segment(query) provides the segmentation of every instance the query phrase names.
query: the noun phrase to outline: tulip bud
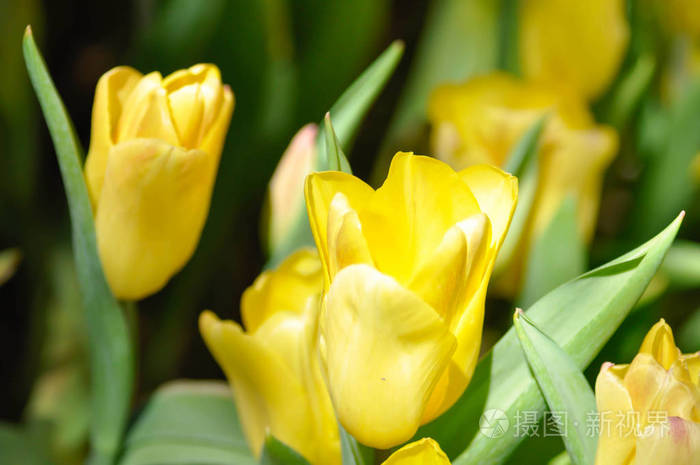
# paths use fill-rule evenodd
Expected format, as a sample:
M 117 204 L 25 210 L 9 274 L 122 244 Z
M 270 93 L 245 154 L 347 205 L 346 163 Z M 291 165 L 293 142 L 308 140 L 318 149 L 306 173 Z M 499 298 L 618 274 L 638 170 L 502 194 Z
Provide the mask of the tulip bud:
M 90 147 L 85 166 L 85 176 L 94 212 L 98 249 L 107 281 L 116 297 L 131 300 L 140 299 L 161 289 L 173 275 L 183 267 L 194 251 L 206 218 L 221 152 L 234 104 L 233 92 L 222 84 L 219 71 L 215 66 L 201 64 L 174 73 L 163 79 L 157 71 L 144 76 L 132 68 L 117 67 L 104 74 L 98 82 L 93 109 Z
M 592 100 L 601 95 L 609 86 L 616 75 L 624 57 L 629 39 L 629 27 L 626 20 L 624 0 L 590 0 L 583 2 L 572 2 L 568 0 L 529 0 L 523 4 L 519 35 L 520 62 L 523 75 L 528 79 L 553 87 L 564 87 L 587 100 Z
M 700 463 L 700 353 L 683 355 L 675 345 L 671 329 L 662 319 L 648 332 L 638 353 L 630 365 L 603 364 L 596 382 L 596 398 L 600 419 L 600 429 L 596 465 L 648 465 L 665 463 L 677 465 L 696 465 Z
M 233 321 L 221 321 L 211 312 L 205 310 L 200 317 L 200 331 L 209 349 L 225 373 L 231 385 L 241 423 L 250 448 L 256 456 L 260 456 L 265 437 L 268 432 L 303 455 L 313 465 L 341 465 L 340 442 L 337 423 L 321 372 L 317 355 L 319 298 L 322 290 L 322 268 L 315 251 L 303 249 L 291 255 L 276 270 L 263 272 L 242 296 L 241 312 L 246 331 Z
M 546 114 L 548 118 L 539 142 L 537 188 L 526 225 L 510 258 L 506 273 L 496 281 L 497 291 L 507 296 L 516 295 L 520 288 L 527 255 L 534 240 L 548 225 L 566 198 L 572 195 L 576 201 L 579 236 L 587 242 L 592 238 L 596 221 L 604 172 L 617 150 L 617 136 L 612 128 L 596 125 L 584 103 L 568 93 L 560 93 L 536 84 L 528 84 L 501 72 L 471 79 L 463 84 L 441 86 L 434 91 L 430 99 L 428 113 L 432 126 L 432 145 L 438 157 L 457 169 L 483 163 L 504 167 L 510 152 L 527 130 Z
M 320 351 L 332 400 L 342 426 L 362 443 L 379 448 L 390 448 L 411 438 L 419 426 L 435 418 L 453 404 L 463 392 L 474 370 L 479 353 L 486 290 L 495 257 L 508 227 L 517 196 L 517 180 L 498 169 L 487 166 L 473 166 L 457 173 L 437 159 L 399 152 L 393 159 L 386 182 L 376 191 L 352 175 L 334 171 L 314 173 L 307 177 L 305 190 L 311 227 L 323 264 L 325 293 L 320 321 Z
M 269 202 L 269 215 L 267 231 L 269 250 L 274 251 L 279 249 L 287 238 L 292 234 L 297 220 L 301 215 L 305 215 L 305 207 L 303 187 L 305 177 L 314 170 L 316 158 L 316 149 L 315 144 L 318 131 L 318 127 L 314 124 L 310 123 L 301 128 L 293 138 L 281 158 L 270 181 L 268 190 Z
M 450 461 L 446 455 L 435 441 L 429 438 L 424 438 L 406 445 L 392 454 L 382 465 L 450 465 Z

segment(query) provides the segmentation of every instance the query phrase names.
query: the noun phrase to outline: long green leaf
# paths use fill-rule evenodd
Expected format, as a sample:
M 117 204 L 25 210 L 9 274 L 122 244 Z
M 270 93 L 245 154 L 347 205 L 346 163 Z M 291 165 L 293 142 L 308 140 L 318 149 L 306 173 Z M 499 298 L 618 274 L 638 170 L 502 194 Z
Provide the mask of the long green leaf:
M 547 118 L 546 114 L 534 123 L 521 137 L 518 142 L 512 149 L 508 156 L 505 170 L 518 177 L 519 188 L 517 205 L 504 242 L 498 255 L 494 267 L 494 276 L 498 276 L 509 267 L 512 260 L 521 243 L 523 233 L 528 222 L 537 191 L 539 172 L 538 154 L 539 146 L 539 140 Z
M 309 463 L 306 459 L 293 449 L 277 439 L 273 436 L 268 434 L 265 441 L 260 461 L 261 465 L 309 465 Z
M 98 464 L 112 463 L 120 445 L 123 432 L 128 416 L 133 379 L 133 355 L 128 327 L 123 314 L 106 282 L 98 255 L 91 207 L 80 161 L 82 152 L 74 132 L 72 123 L 69 117 L 28 27 L 23 40 L 23 51 L 28 72 L 48 126 L 53 141 L 68 202 L 72 228 L 73 248 L 86 317 L 90 347 L 92 386 L 92 411 L 91 430 L 92 462 Z
M 557 420 L 560 433 L 570 457 L 575 465 L 592 465 L 595 458 L 597 438 L 586 431 L 590 414 L 596 412 L 595 397 L 584 375 L 567 354 L 550 338 L 544 333 L 518 309 L 514 316 L 514 327 L 529 366 L 546 401 L 550 411 L 558 415 Z
M 316 171 L 324 171 L 340 168 L 344 171 L 351 172 L 350 166 L 344 155 L 339 164 L 335 156 L 330 156 L 327 146 L 332 148 L 337 147 L 340 154 L 349 149 L 361 122 L 372 104 L 394 71 L 403 53 L 403 42 L 395 41 L 360 75 L 332 106 L 329 112 L 333 120 L 334 135 L 326 135 L 327 131 L 326 127 L 330 122 L 322 124 L 316 140 Z M 266 268 L 272 268 L 278 265 L 282 260 L 299 247 L 313 245 L 313 239 L 310 228 L 306 209 L 302 204 L 302 208 L 296 209 L 299 213 L 284 242 L 280 243 L 276 249 L 271 251 Z
M 336 135 L 345 151 L 349 150 L 362 120 L 394 71 L 403 53 L 404 46 L 402 41 L 394 41 L 350 86 L 333 105 L 329 112 L 333 119 L 333 124 Z M 320 171 L 327 170 L 331 162 L 325 148 L 325 125 L 321 125 L 321 130 L 319 131 L 317 147 L 319 151 L 317 159 L 320 165 L 316 168 Z
M 587 366 L 622 322 L 653 276 L 676 235 L 683 218 L 682 213 L 662 232 L 636 249 L 555 289 L 537 302 L 528 311 L 526 315 L 563 348 L 581 370 Z M 417 437 L 433 437 L 457 465 L 479 464 L 481 465 L 501 464 L 523 439 L 510 435 L 492 439 L 478 432 L 479 417 L 488 409 L 502 410 L 513 425 L 519 411 L 531 410 L 544 411 L 545 404 L 534 379 L 530 373 L 512 327 L 479 363 L 466 391 L 453 407 L 435 421 L 419 430 Z
M 119 465 L 221 464 L 252 465 L 257 463 L 250 452 L 243 435 L 229 387 L 225 382 L 213 381 L 177 381 L 168 384 L 156 391 L 128 435 L 124 455 Z
M 568 196 L 563 202 L 549 224 L 535 240 L 527 257 L 523 288 L 519 297 L 519 305 L 526 307 L 531 305 L 541 297 L 559 285 L 576 277 L 585 271 L 586 263 L 586 247 L 579 235 L 578 230 L 577 211 L 575 198 Z

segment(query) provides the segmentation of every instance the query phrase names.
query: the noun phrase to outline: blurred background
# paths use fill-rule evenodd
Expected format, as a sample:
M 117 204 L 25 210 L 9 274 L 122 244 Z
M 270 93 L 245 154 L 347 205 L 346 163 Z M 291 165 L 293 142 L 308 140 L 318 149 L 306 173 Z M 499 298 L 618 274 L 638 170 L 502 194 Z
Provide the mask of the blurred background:
M 59 426 L 52 441 L 68 455 L 81 453 L 87 431 L 87 365 L 81 307 L 71 252 L 69 216 L 54 151 L 25 70 L 20 47 L 24 27 L 30 23 L 84 147 L 88 147 L 92 101 L 97 79 L 113 66 L 127 64 L 143 72 L 158 70 L 166 74 L 202 61 L 216 63 L 237 99 L 205 230 L 193 259 L 162 291 L 139 304 L 139 350 L 136 411 L 159 384 L 175 378 L 222 378 L 196 330 L 197 315 L 208 307 L 222 316 L 239 319 L 238 298 L 266 264 L 260 226 L 267 183 L 282 153 L 295 132 L 307 122 L 317 122 L 352 81 L 396 38 L 407 46 L 400 65 L 365 120 L 348 155 L 355 174 L 375 184 L 386 174 L 388 156 L 400 149 L 430 153 L 426 98 L 436 85 L 500 69 L 519 75 L 517 33 L 520 6 L 517 0 L 207 0 L 134 0 L 121 2 L 0 0 L 0 164 L 0 371 L 0 421 Z M 662 315 L 672 325 L 684 352 L 700 350 L 700 254 L 693 241 L 700 241 L 700 211 L 694 161 L 700 150 L 700 96 L 697 30 L 668 21 L 654 0 L 622 1 L 631 32 L 619 69 L 608 88 L 590 104 L 597 121 L 613 126 L 620 135 L 620 151 L 606 173 L 598 221 L 586 261 L 586 270 L 616 256 L 656 234 L 683 208 L 688 212 L 679 237 L 685 241 L 653 282 L 649 291 L 588 371 L 593 378 L 603 360 L 630 361 L 648 328 Z M 510 326 L 512 303 L 492 298 L 487 304 L 484 350 Z M 700 15 L 698 2 L 680 0 L 666 3 L 689 9 L 688 15 Z

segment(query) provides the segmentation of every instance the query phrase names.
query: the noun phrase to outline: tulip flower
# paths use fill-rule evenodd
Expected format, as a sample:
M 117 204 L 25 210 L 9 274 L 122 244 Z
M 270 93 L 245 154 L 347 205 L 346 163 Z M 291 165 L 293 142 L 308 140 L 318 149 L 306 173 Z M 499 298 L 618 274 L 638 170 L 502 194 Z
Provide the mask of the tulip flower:
M 289 237 L 294 235 L 295 222 L 304 212 L 305 205 L 303 187 L 305 177 L 314 170 L 316 161 L 316 149 L 315 144 L 318 131 L 318 127 L 311 123 L 304 126 L 293 138 L 280 160 L 270 181 L 268 190 L 269 204 L 268 243 L 271 251 L 277 250 Z M 304 218 L 303 224 L 306 228 L 307 222 Z
M 213 65 L 201 64 L 176 72 L 163 79 L 157 71 L 144 76 L 130 67 L 117 67 L 104 74 L 98 82 L 93 109 L 90 147 L 85 166 L 85 176 L 94 213 L 98 248 L 106 278 L 116 297 L 131 300 L 140 299 L 161 289 L 173 275 L 183 267 L 196 248 L 207 214 L 220 156 L 234 104 L 234 97 L 228 86 L 222 85 L 219 70 Z
M 429 438 L 425 438 L 406 445 L 392 454 L 382 465 L 451 465 L 448 458 L 435 441 Z
M 525 77 L 548 86 L 565 87 L 585 100 L 592 100 L 599 96 L 608 88 L 618 71 L 623 60 L 629 39 L 629 28 L 625 14 L 626 0 L 590 0 L 583 2 L 574 2 L 567 0 L 529 0 L 523 3 L 519 32 L 519 46 L 520 66 Z
M 231 385 L 244 433 L 251 449 L 258 458 L 261 454 L 263 443 L 268 432 L 303 455 L 313 465 L 341 465 L 340 444 L 337 423 L 322 376 L 317 354 L 319 301 L 322 288 L 323 273 L 316 251 L 302 249 L 289 256 L 276 270 L 263 272 L 244 293 L 241 302 L 241 313 L 245 331 L 235 322 L 219 320 L 212 312 L 204 311 L 200 317 L 200 331 L 209 349 L 225 373 Z
M 345 429 L 365 445 L 387 449 L 410 439 L 420 425 L 437 417 L 460 397 L 471 377 L 479 354 L 486 290 L 495 257 L 508 227 L 517 196 L 517 179 L 496 168 L 480 164 L 457 173 L 440 160 L 399 152 L 393 159 L 386 182 L 376 191 L 354 176 L 340 172 L 313 173 L 307 177 L 305 191 L 312 232 L 323 263 L 325 292 L 320 320 L 320 350 L 330 394 L 339 420 Z
M 540 138 L 537 185 L 534 201 L 528 213 L 528 220 L 508 261 L 506 276 L 501 276 L 496 284 L 500 293 L 510 297 L 516 295 L 521 285 L 523 268 L 533 239 L 546 228 L 565 198 L 572 196 L 576 199 L 579 236 L 586 242 L 592 238 L 596 221 L 604 172 L 617 150 L 617 136 L 612 128 L 596 125 L 584 102 L 567 93 L 560 93 L 537 84 L 526 83 L 501 72 L 471 79 L 463 84 L 444 85 L 434 90 L 429 102 L 428 114 L 432 125 L 432 144 L 436 155 L 458 170 L 481 162 L 505 167 L 509 153 L 527 130 L 544 115 L 548 115 L 546 126 Z
M 647 334 L 638 353 L 630 365 L 603 364 L 595 385 L 597 406 L 600 417 L 600 429 L 596 465 L 654 465 L 659 464 L 700 465 L 700 353 L 683 355 L 675 344 L 671 329 L 662 318 Z

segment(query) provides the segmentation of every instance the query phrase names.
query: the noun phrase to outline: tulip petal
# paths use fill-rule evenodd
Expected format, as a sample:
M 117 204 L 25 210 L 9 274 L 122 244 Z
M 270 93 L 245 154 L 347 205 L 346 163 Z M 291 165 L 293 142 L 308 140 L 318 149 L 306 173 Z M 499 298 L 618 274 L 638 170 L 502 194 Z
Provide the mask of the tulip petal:
M 272 315 L 279 312 L 289 312 L 300 314 L 306 311 L 309 299 L 319 300 L 323 285 L 323 274 L 321 264 L 316 251 L 310 248 L 304 248 L 295 252 L 282 262 L 276 270 L 263 272 L 250 287 L 245 290 L 241 299 L 241 313 L 244 325 L 248 332 L 254 332 Z
M 431 256 L 439 245 L 448 229 L 460 221 L 480 212 L 479 205 L 469 188 L 449 166 L 433 158 L 399 152 L 393 158 L 386 181 L 373 195 L 364 209 L 358 210 L 366 239 L 378 269 L 396 279 L 401 283 L 406 283 L 416 271 L 417 267 Z
M 700 465 L 700 424 L 677 417 L 671 416 L 666 423 L 659 423 L 651 425 L 642 433 L 637 441 L 637 451 L 634 465 L 651 465 L 666 464 L 689 465 Z
M 497 252 L 504 239 L 512 218 L 517 200 L 518 186 L 517 178 L 491 165 L 474 165 L 459 172 L 460 177 L 469 187 L 476 198 L 481 210 L 487 214 L 493 227 L 492 240 Z
M 600 417 L 600 424 L 598 444 L 596 455 L 596 465 L 621 464 L 629 464 L 634 455 L 635 447 L 634 429 L 637 425 L 626 422 L 628 414 L 634 411 L 631 398 L 622 380 L 627 366 L 616 366 L 611 363 L 605 362 L 602 367 L 595 384 L 595 390 L 597 407 Z
M 234 397 L 246 438 L 254 454 L 259 458 L 267 430 L 272 431 L 278 439 L 293 447 L 301 446 L 299 439 L 308 439 L 311 435 L 303 421 L 309 413 L 306 409 L 306 403 L 300 400 L 306 398 L 305 388 L 294 374 L 293 370 L 280 358 L 279 354 L 269 348 L 265 340 L 243 333 L 240 327 L 233 321 L 220 321 L 212 312 L 206 311 L 200 315 L 200 331 L 208 347 L 232 384 Z
M 115 143 L 138 138 L 150 138 L 159 139 L 174 146 L 179 146 L 179 139 L 171 118 L 166 90 L 161 86 L 161 75 L 157 72 L 152 72 L 142 78 L 130 94 L 124 105 L 122 114 L 119 121 Z
M 111 149 L 105 174 L 104 185 L 99 199 L 95 222 L 99 253 L 107 280 L 116 296 L 123 299 L 139 299 L 160 289 L 187 261 L 195 249 L 208 212 L 211 191 L 210 172 L 211 159 L 201 150 L 186 151 L 155 139 L 134 139 L 116 145 Z
M 362 233 L 362 227 L 357 212 L 351 208 L 345 196 L 340 192 L 335 195 L 331 203 L 328 216 L 328 237 L 327 242 L 329 250 L 329 261 L 328 265 L 331 281 L 340 269 L 350 265 L 362 263 L 372 265 L 373 261 L 365 239 Z
M 406 445 L 392 454 L 382 465 L 450 465 L 450 461 L 446 455 L 435 441 L 429 438 L 424 438 Z
M 110 147 L 115 143 L 118 122 L 123 110 L 124 105 L 128 97 L 143 75 L 131 67 L 121 66 L 112 69 L 106 73 L 99 79 L 96 89 L 92 113 L 92 122 L 89 152 L 85 164 L 85 176 L 92 204 L 94 210 L 97 206 L 97 202 L 101 191 Z
M 199 149 L 204 151 L 215 158 L 214 173 L 218 167 L 218 163 L 222 152 L 232 114 L 235 106 L 235 97 L 232 91 L 228 85 L 223 85 L 223 100 L 213 122 L 209 126 L 206 121 L 208 117 L 205 111 L 204 121 L 202 126 L 207 126 L 208 130 L 203 136 L 199 145 Z
M 424 408 L 432 390 L 447 364 L 456 344 L 454 338 L 434 310 L 414 294 L 402 287 L 392 278 L 369 266 L 360 264 L 346 267 L 337 274 L 327 294 L 321 325 L 325 348 L 328 385 L 339 420 L 346 430 L 362 443 L 373 447 L 388 448 L 410 439 L 419 426 Z
M 638 353 L 646 353 L 652 355 L 654 358 L 665 370 L 669 370 L 680 356 L 680 350 L 676 347 L 671 327 L 662 319 L 654 325 L 646 335 L 640 348 Z
M 350 207 L 356 211 L 365 204 L 374 192 L 370 186 L 354 176 L 341 172 L 330 171 L 326 172 L 314 173 L 307 176 L 305 183 L 305 196 L 311 229 L 326 273 L 326 290 L 330 282 L 330 272 L 328 268 L 329 259 L 328 234 L 328 217 L 331 203 L 337 193 L 341 193 L 346 197 Z

